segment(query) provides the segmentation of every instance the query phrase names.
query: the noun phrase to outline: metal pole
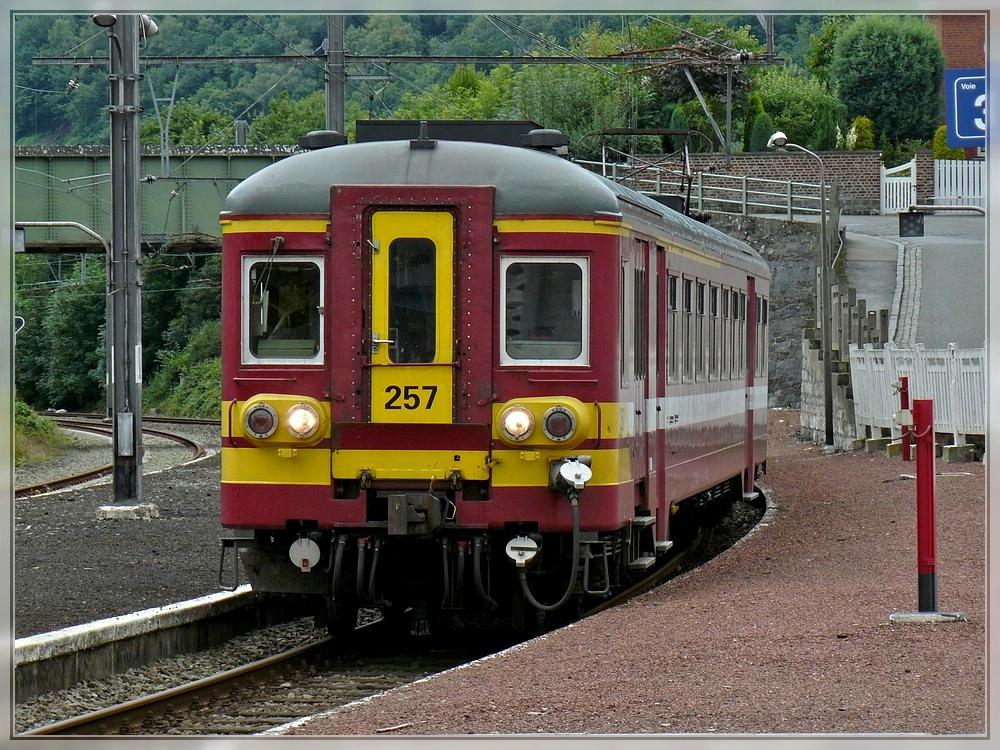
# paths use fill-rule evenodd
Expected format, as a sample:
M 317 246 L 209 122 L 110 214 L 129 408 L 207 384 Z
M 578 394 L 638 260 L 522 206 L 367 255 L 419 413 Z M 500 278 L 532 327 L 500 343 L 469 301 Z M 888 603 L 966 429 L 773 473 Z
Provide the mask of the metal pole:
M 824 421 L 826 446 L 833 447 L 835 443 L 833 410 L 832 323 L 832 293 L 830 281 L 831 251 L 827 228 L 826 183 L 824 162 L 817 154 L 799 145 L 789 142 L 783 146 L 801 151 L 816 159 L 819 164 L 820 176 L 820 212 L 821 246 L 819 256 L 822 311 L 821 331 L 824 366 Z
M 111 260 L 108 271 L 108 290 L 111 297 L 112 338 L 110 382 L 114 452 L 113 489 L 115 502 L 136 503 L 141 497 L 142 453 L 142 379 L 140 219 L 139 186 L 139 91 L 138 54 L 140 17 L 136 15 L 119 15 L 114 25 L 109 27 L 111 103 L 109 107 L 111 127 L 112 221 Z
M 326 126 L 328 130 L 333 130 L 341 134 L 345 134 L 345 61 L 344 38 L 344 15 L 330 15 L 328 19 L 326 81 Z
M 913 400 L 913 418 L 916 443 L 917 516 L 918 607 L 920 612 L 933 612 L 937 611 L 936 594 L 935 492 L 935 437 L 933 421 L 933 400 Z
M 911 461 L 911 434 L 909 426 L 905 424 L 901 426 L 901 443 L 902 459 L 905 461 Z M 908 389 L 908 377 L 900 377 L 900 386 L 901 411 L 908 411 L 910 407 L 910 403 Z

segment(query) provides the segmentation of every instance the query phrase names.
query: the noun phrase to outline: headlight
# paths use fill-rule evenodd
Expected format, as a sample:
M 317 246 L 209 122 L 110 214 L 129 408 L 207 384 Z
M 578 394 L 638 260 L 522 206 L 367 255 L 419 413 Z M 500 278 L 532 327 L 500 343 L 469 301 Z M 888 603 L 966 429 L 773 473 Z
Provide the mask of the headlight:
M 528 409 L 520 405 L 514 405 L 503 411 L 500 417 L 500 426 L 505 436 L 514 441 L 523 441 L 531 435 L 534 427 L 534 417 Z
M 561 405 L 550 407 L 542 417 L 542 429 L 546 436 L 553 441 L 560 442 L 565 441 L 572 437 L 576 429 L 576 418 L 572 411 Z
M 265 402 L 256 402 L 246 412 L 244 421 L 247 432 L 253 436 L 260 439 L 267 438 L 275 432 L 278 422 L 277 415 L 275 409 Z
M 289 433 L 295 438 L 304 439 L 311 437 L 318 430 L 320 423 L 319 415 L 315 408 L 306 403 L 297 403 L 289 409 L 286 419 L 286 427 Z

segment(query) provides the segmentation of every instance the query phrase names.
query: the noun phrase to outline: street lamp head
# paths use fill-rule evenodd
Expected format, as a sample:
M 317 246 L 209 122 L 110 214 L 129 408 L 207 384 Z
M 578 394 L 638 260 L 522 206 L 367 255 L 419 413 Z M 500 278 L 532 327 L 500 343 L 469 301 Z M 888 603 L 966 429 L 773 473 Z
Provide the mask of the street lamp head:
M 767 143 L 767 148 L 783 148 L 788 142 L 788 137 L 782 132 L 777 130 L 769 139 Z
M 149 15 L 140 15 L 141 26 L 142 32 L 145 37 L 150 37 L 155 35 L 158 33 L 158 29 L 157 25 Z
M 104 28 L 108 28 L 115 25 L 117 18 L 116 14 L 106 13 L 101 14 L 95 14 L 91 17 L 93 22 L 100 27 Z

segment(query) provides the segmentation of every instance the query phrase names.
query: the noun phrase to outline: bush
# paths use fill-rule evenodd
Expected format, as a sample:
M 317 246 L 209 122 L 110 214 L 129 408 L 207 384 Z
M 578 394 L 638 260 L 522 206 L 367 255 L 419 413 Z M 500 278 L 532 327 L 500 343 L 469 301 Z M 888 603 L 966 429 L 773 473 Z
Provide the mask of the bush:
M 15 400 L 14 456 L 15 466 L 25 465 L 46 460 L 57 454 L 65 439 L 52 421 L 34 413 L 26 403 L 20 400 Z
M 767 143 L 771 136 L 775 131 L 774 125 L 770 116 L 765 112 L 761 112 L 755 117 L 752 128 L 750 138 L 745 150 L 749 152 L 762 152 L 767 150 Z
M 947 126 L 941 125 L 935 132 L 933 140 L 933 155 L 935 159 L 954 160 L 965 160 L 965 149 L 960 147 L 951 147 L 947 146 Z
M 179 384 L 160 405 L 162 411 L 166 414 L 178 416 L 206 418 L 218 418 L 221 400 L 221 357 L 201 361 L 186 368 Z
M 219 320 L 204 321 L 193 334 L 182 351 L 171 351 L 161 354 L 160 368 L 146 389 L 143 403 L 148 407 L 155 406 L 158 411 L 173 416 L 217 418 L 221 396 L 221 324 Z
M 849 129 L 847 139 L 847 146 L 849 150 L 871 150 L 875 148 L 875 142 L 874 125 L 871 119 L 863 115 L 858 115 L 852 122 Z

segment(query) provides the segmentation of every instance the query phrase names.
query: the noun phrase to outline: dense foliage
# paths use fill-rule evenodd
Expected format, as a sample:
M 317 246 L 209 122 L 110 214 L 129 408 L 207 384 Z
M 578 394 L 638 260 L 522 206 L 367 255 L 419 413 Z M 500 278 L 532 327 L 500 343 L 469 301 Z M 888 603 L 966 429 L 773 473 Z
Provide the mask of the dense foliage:
M 732 117 L 729 145 L 734 151 L 763 149 L 773 129 L 783 130 L 791 141 L 813 148 L 881 148 L 889 161 L 932 138 L 940 116 L 941 49 L 929 26 L 917 17 L 774 16 L 774 44 L 779 64 L 765 60 L 766 40 L 759 16 L 471 15 L 346 15 L 345 51 L 378 60 L 348 63 L 346 132 L 352 139 L 356 119 L 526 119 L 567 133 L 576 158 L 598 158 L 604 147 L 611 153 L 722 149 L 728 113 Z M 156 15 L 159 32 L 141 47 L 143 113 L 139 125 L 144 144 L 234 144 L 237 120 L 247 122 L 250 144 L 294 144 L 307 131 L 325 127 L 324 72 L 327 17 L 318 14 L 256 15 Z M 17 394 L 34 408 L 103 409 L 105 402 L 105 285 L 102 258 L 66 255 L 17 257 L 15 305 L 27 324 L 17 339 Z M 86 15 L 14 15 L 14 131 L 18 144 L 107 144 L 109 139 L 107 61 L 111 41 Z M 147 258 L 143 271 L 144 406 L 167 412 L 217 417 L 219 395 L 219 259 L 211 256 Z M 414 63 L 392 58 L 398 55 L 561 56 L 565 64 Z M 694 137 L 604 136 L 600 131 L 631 127 L 692 130 Z M 145 64 L 150 58 L 217 56 L 220 62 L 193 65 Z M 635 50 L 673 58 L 675 63 L 646 67 L 629 60 Z M 280 60 L 244 61 L 250 56 L 285 56 Z
M 831 79 L 849 117 L 865 115 L 872 119 L 876 132 L 891 144 L 898 144 L 908 139 L 929 140 L 943 117 L 941 95 L 945 63 L 940 43 L 930 26 L 921 19 L 884 16 L 868 16 L 861 18 L 844 30 L 837 40 L 835 57 L 830 66 Z

